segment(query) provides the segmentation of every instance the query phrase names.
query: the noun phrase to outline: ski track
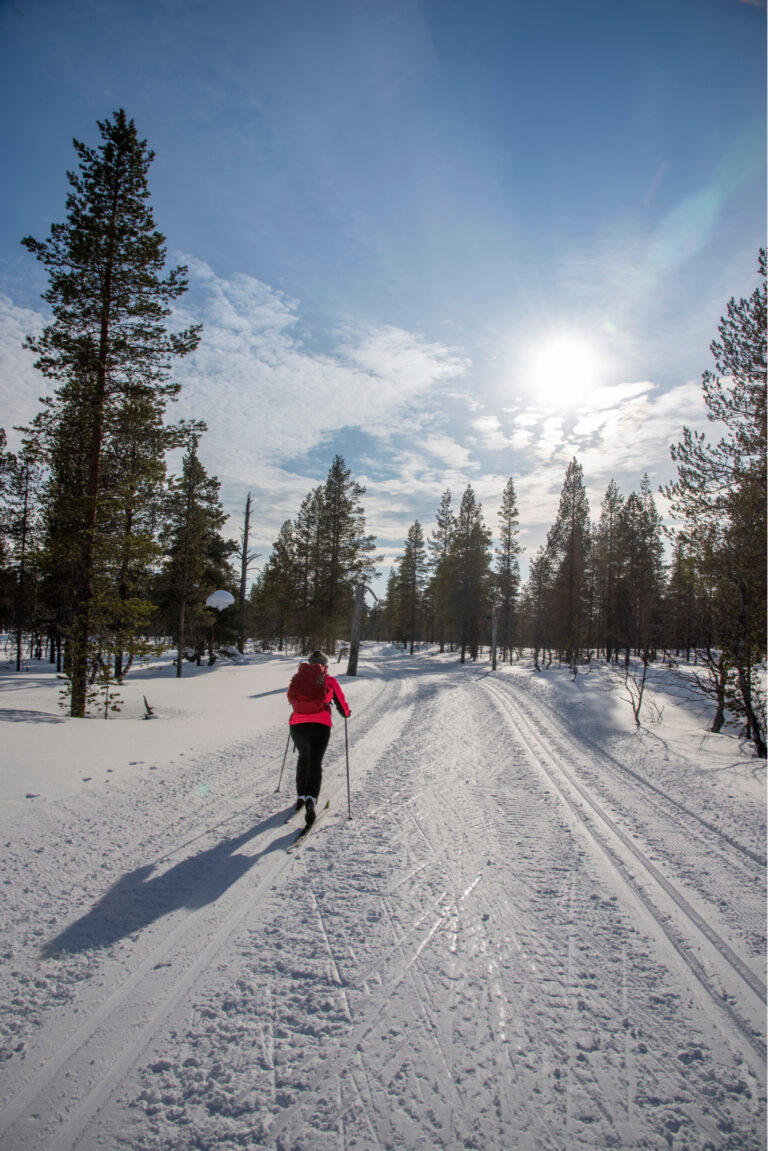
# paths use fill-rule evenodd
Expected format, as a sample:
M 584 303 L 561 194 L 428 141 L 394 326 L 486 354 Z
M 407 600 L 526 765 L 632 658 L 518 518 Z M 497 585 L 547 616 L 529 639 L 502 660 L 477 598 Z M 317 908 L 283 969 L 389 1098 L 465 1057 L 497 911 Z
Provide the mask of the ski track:
M 8 915 L 19 945 L 5 948 L 16 992 L 5 1013 L 0 1145 L 4 1151 L 233 1151 L 239 1147 L 297 1151 L 634 1148 L 723 1151 L 764 1148 L 764 867 L 752 841 L 701 814 L 689 797 L 622 764 L 560 721 L 545 699 L 516 679 L 399 655 L 364 666 L 350 731 L 354 819 L 347 820 L 343 732 L 336 731 L 327 759 L 323 792 L 331 811 L 295 854 L 285 854 L 294 829 L 281 826 L 292 789 L 290 758 L 281 796 L 272 794 L 285 747 L 284 727 L 269 733 L 256 756 L 248 744 L 190 764 L 181 785 L 148 778 L 144 795 L 113 793 L 108 803 L 115 853 L 97 862 L 87 849 L 89 823 L 106 812 L 62 803 L 50 817 L 46 841 L 24 840 L 13 867 L 30 867 L 37 854 L 59 851 L 59 871 L 37 895 L 34 919 L 24 903 Z M 207 807 L 201 832 L 201 787 L 216 791 L 218 810 Z M 56 907 L 68 891 L 67 920 L 60 922 Z

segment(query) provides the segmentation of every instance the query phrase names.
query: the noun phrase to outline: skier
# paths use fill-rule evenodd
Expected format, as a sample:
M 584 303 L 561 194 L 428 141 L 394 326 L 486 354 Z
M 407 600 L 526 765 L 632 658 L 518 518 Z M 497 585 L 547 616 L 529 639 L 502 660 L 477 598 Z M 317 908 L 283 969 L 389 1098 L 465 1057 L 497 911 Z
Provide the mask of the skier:
M 328 659 L 322 651 L 315 650 L 293 678 L 286 696 L 294 709 L 289 721 L 291 737 L 298 753 L 296 773 L 296 810 L 305 809 L 305 821 L 307 828 L 314 823 L 316 816 L 316 805 L 322 781 L 322 762 L 329 740 L 332 726 L 331 703 L 335 705 L 340 714 L 349 717 L 351 712 L 338 681 L 328 673 Z

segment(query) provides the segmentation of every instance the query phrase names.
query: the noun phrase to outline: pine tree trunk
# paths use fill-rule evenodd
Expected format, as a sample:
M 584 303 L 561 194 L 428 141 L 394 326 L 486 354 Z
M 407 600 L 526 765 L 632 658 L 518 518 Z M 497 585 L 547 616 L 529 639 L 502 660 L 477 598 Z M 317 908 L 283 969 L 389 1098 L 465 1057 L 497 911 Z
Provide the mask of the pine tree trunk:
M 179 607 L 178 630 L 178 636 L 176 678 L 182 678 L 182 673 L 184 638 L 185 614 L 185 601 L 183 597 Z
M 110 335 L 110 309 L 112 293 L 112 255 L 107 260 L 102 297 L 102 306 L 95 394 L 91 408 L 92 420 L 86 492 L 87 514 L 80 560 L 80 571 L 74 606 L 73 640 L 71 716 L 81 718 L 85 717 L 89 638 L 93 592 L 93 557 L 101 474 L 101 463 L 108 370 L 108 354 Z M 113 225 L 117 214 L 116 191 L 112 217 Z

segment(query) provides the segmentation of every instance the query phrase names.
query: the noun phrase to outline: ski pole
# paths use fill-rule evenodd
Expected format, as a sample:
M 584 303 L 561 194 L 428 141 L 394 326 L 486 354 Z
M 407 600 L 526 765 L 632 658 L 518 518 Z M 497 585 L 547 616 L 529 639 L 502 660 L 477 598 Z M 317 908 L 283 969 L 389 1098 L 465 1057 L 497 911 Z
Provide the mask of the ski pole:
M 348 729 L 346 715 L 345 717 L 345 741 L 346 763 L 347 782 L 348 802 L 348 818 L 352 820 L 351 805 L 350 780 L 349 757 Z
M 291 737 L 290 728 L 289 729 L 288 738 L 282 763 L 278 784 L 275 792 L 279 792 L 286 760 Z

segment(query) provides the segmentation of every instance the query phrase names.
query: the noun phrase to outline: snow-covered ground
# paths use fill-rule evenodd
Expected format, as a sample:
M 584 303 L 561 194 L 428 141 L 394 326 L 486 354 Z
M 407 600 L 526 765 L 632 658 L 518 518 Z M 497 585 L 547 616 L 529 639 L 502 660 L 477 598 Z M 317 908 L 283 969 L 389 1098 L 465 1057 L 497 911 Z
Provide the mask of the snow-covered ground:
M 286 853 L 296 829 L 283 823 L 292 801 L 292 755 L 276 792 L 287 739 L 285 689 L 296 662 L 274 654 L 198 670 L 178 681 L 167 662 L 131 674 L 122 690 L 123 712 L 106 722 L 65 719 L 57 704 L 59 684 L 43 665 L 0 673 L 2 892 L 0 948 L 0 1144 L 2 1151 L 177 1151 L 270 1148 L 286 1151 L 635 1148 L 714 1150 L 765 1147 L 765 767 L 734 734 L 707 735 L 704 709 L 674 674 L 654 671 L 646 727 L 637 733 L 620 687 L 604 667 L 571 679 L 566 671 L 457 664 L 456 656 L 405 652 L 369 645 L 355 679 L 340 678 L 353 712 L 348 726 L 352 818 L 348 818 L 344 727 L 337 721 L 327 757 L 323 794 L 331 808 L 296 852 Z M 145 722 L 143 694 L 157 715 Z

